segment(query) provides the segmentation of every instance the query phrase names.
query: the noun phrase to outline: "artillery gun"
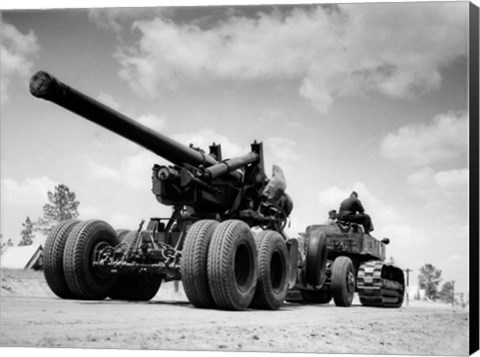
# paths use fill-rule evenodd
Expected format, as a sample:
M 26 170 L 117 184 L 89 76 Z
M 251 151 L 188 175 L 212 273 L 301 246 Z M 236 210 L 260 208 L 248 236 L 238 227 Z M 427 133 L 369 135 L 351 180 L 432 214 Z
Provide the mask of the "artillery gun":
M 284 301 L 288 287 L 295 285 L 298 245 L 297 239 L 289 239 L 283 230 L 293 207 L 292 199 L 285 192 L 286 185 L 281 169 L 275 166 L 271 180 L 265 175 L 262 142 L 251 143 L 251 151 L 242 156 L 223 160 L 220 145 L 212 144 L 208 153 L 186 146 L 148 128 L 61 82 L 45 72 L 38 72 L 30 79 L 30 92 L 35 96 L 50 101 L 120 135 L 169 161 L 173 165 L 167 166 L 154 165 L 152 172 L 152 192 L 161 204 L 172 206 L 172 215 L 168 218 L 151 218 L 144 230 L 142 221 L 137 231 L 116 230 L 102 220 L 79 221 L 75 220 L 62 222 L 51 230 L 45 245 L 44 266 L 45 278 L 52 291 L 61 298 L 97 300 L 105 298 L 144 301 L 154 297 L 163 281 L 182 280 L 187 299 L 196 307 L 241 310 L 251 307 L 265 309 L 278 309 Z M 253 236 L 252 227 L 261 227 L 261 232 Z
M 299 272 L 294 289 L 289 290 L 286 300 L 292 302 L 319 303 L 328 303 L 333 299 L 336 306 L 350 307 L 357 291 L 361 305 L 376 307 L 400 307 L 403 302 L 405 291 L 405 283 L 403 271 L 391 263 L 385 261 L 385 247 L 389 242 L 389 238 L 384 238 L 380 241 L 364 232 L 362 227 L 355 223 L 337 220 L 331 224 L 319 225 L 311 225 L 306 228 L 306 232 L 301 234 L 303 241 L 303 259 L 299 260 Z

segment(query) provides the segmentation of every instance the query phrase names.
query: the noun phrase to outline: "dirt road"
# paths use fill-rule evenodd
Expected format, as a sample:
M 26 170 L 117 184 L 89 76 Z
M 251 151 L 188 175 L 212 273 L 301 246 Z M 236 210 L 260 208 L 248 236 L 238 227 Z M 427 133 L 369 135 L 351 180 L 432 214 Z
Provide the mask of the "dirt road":
M 254 310 L 235 312 L 196 309 L 189 305 L 182 292 L 174 292 L 172 284 L 164 286 L 153 301 L 146 303 L 134 303 L 105 300 L 97 301 L 60 300 L 51 294 L 41 280 L 32 280 L 27 287 L 18 280 L 2 279 L 1 312 L 1 346 L 114 348 L 145 349 L 303 352 L 369 354 L 468 355 L 468 311 L 464 309 L 454 309 L 436 305 L 410 306 L 397 309 L 366 308 L 356 304 L 350 308 L 339 308 L 332 305 L 312 305 L 286 304 L 281 310 L 272 312 Z

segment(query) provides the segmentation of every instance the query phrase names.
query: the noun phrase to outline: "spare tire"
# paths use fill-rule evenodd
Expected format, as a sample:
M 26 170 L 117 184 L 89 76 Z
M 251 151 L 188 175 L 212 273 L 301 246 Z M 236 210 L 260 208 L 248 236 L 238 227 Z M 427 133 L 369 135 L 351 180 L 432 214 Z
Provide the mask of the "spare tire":
M 318 287 L 322 286 L 325 282 L 327 277 L 326 275 L 327 253 L 327 245 L 325 233 L 320 231 L 316 231 L 309 239 L 307 243 L 306 256 L 306 280 L 308 284 Z

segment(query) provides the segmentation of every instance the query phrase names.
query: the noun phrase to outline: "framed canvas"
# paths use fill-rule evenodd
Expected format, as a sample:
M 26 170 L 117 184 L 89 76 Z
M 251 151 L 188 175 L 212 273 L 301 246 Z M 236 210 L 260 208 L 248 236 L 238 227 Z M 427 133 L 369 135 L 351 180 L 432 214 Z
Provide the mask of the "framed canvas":
M 262 2 L 104 3 L 65 5 L 11 3 L 1 10 L 1 187 L 2 280 L 0 326 L 2 352 L 144 354 L 274 353 L 396 355 L 468 355 L 478 351 L 479 320 L 478 137 L 478 6 L 469 2 Z

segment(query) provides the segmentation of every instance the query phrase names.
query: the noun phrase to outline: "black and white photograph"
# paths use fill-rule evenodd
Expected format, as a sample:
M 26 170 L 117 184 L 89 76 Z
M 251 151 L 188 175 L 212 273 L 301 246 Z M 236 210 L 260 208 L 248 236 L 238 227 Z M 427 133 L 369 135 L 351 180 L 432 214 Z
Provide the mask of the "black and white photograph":
M 1 251 L 0 350 L 16 356 L 25 347 L 30 354 L 47 350 L 79 354 L 112 350 L 172 352 L 268 352 L 276 354 L 469 356 L 478 350 L 478 223 L 478 5 L 467 1 L 307 3 L 295 2 L 173 2 L 83 5 L 30 4 L 22 7 L 21 1 L 0 9 L 1 66 L 0 151 L 1 158 L 0 215 Z

